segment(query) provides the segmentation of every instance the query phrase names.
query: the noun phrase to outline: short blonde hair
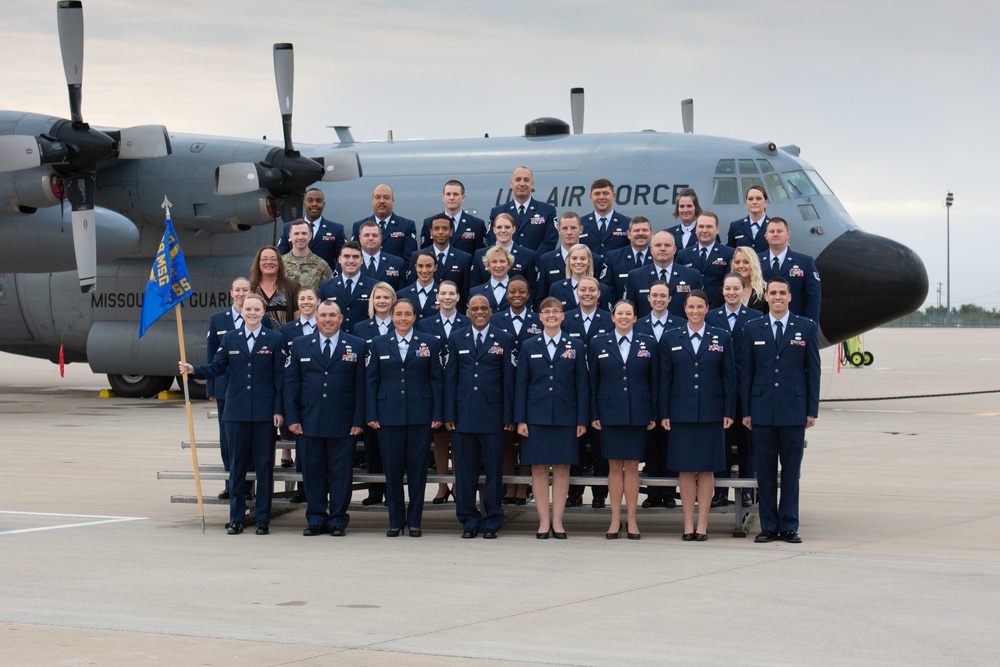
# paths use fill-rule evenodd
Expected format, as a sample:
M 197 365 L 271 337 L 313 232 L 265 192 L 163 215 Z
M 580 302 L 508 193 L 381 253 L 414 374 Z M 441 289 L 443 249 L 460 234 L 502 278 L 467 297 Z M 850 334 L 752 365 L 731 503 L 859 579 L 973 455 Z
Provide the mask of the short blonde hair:
M 381 290 L 385 291 L 390 294 L 391 300 L 390 309 L 397 299 L 395 290 L 391 285 L 385 282 L 378 282 L 372 289 L 369 297 L 368 310 L 369 319 L 374 318 L 375 317 L 374 304 L 374 296 L 376 291 Z
M 511 267 L 514 263 L 514 256 L 505 248 L 494 245 L 485 252 L 482 260 L 485 268 L 488 270 L 490 262 L 499 255 L 504 256 Z

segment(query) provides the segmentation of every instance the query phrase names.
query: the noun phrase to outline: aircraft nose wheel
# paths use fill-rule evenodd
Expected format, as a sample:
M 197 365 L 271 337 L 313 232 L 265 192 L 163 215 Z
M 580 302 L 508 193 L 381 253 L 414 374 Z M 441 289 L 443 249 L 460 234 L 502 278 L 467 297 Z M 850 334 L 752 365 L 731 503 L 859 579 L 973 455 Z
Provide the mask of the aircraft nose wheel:
M 118 375 L 107 374 L 107 378 L 112 389 L 118 397 L 127 398 L 153 398 L 161 391 L 168 390 L 175 380 L 173 376 Z

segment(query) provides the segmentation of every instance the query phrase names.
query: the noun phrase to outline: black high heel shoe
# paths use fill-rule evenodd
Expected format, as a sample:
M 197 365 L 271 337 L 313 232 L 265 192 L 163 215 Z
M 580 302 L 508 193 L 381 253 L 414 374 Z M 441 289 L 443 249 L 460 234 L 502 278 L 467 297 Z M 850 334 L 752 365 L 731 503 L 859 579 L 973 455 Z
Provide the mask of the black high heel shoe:
M 444 496 L 432 498 L 432 504 L 436 505 L 445 504 L 448 500 L 449 496 L 453 496 L 452 490 L 446 490 Z
M 386 537 L 397 537 L 401 534 L 402 530 L 401 528 L 391 528 L 386 531 Z
M 619 539 L 622 528 L 621 530 L 621 526 L 616 532 L 610 532 L 606 533 L 606 540 L 615 540 Z

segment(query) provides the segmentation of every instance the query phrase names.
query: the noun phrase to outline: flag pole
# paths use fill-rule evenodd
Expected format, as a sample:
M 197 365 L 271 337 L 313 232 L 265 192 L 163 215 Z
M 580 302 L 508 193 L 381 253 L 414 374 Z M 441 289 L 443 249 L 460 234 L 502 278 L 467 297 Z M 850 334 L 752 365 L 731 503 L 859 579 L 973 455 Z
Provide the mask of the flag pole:
M 184 393 L 187 424 L 188 428 L 193 471 L 196 488 L 196 495 L 199 513 L 202 523 L 203 535 L 205 531 L 205 515 L 199 465 L 191 404 L 188 383 L 188 374 L 185 370 L 182 374 L 182 385 Z M 176 319 L 180 361 L 186 364 L 186 355 L 181 308 L 181 304 L 177 303 L 174 307 Z M 161 207 L 165 209 L 168 220 L 171 204 L 166 195 Z

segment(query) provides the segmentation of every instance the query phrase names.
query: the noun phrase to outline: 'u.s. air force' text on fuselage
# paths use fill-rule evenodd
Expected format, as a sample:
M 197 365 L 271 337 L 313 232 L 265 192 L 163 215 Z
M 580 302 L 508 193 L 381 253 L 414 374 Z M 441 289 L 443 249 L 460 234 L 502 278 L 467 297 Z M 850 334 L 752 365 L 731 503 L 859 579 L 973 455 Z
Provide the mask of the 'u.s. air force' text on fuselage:
M 658 184 L 652 185 L 639 183 L 618 185 L 616 189 L 616 206 L 662 206 L 676 204 L 679 193 L 690 186 L 686 184 Z M 581 208 L 590 204 L 584 202 L 584 196 L 589 192 L 589 186 L 574 185 L 570 186 L 553 186 L 544 202 L 559 208 Z M 494 207 L 512 201 L 512 189 L 499 188 L 494 205 Z M 537 199 L 543 199 L 537 190 L 531 194 Z

